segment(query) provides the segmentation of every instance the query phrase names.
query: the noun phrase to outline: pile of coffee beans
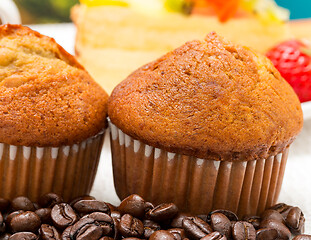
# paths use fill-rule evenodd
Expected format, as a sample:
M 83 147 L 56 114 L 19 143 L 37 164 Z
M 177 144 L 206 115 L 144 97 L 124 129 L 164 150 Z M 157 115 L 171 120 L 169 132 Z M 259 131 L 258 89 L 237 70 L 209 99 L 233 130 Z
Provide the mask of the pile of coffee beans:
M 206 215 L 195 215 L 179 212 L 177 206 L 172 203 L 164 203 L 156 206 L 137 195 L 131 195 L 123 200 L 118 207 L 98 200 L 90 196 L 79 197 L 68 203 L 64 202 L 62 198 L 54 193 L 48 193 L 41 197 L 37 203 L 33 203 L 26 197 L 18 197 L 10 201 L 0 198 L 0 239 L 49 240 L 106 240 L 121 239 L 136 240 L 140 239 L 161 240 L 230 240 L 252 240 L 259 239 L 263 240 L 284 239 L 290 239 L 293 235 L 295 240 L 311 240 L 311 235 L 303 235 L 305 218 L 301 210 L 297 207 L 290 206 L 282 203 L 278 204 L 263 212 L 261 216 L 247 216 L 239 220 L 235 213 L 225 210 L 215 210 Z

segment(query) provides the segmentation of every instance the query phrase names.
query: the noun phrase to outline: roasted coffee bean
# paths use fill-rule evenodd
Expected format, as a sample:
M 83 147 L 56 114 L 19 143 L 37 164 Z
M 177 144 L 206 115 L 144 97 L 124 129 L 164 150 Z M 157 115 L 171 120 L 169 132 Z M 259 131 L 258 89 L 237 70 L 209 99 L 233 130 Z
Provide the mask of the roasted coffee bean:
M 20 232 L 37 232 L 41 224 L 41 221 L 39 216 L 33 212 L 29 211 L 25 211 L 27 212 L 24 212 L 14 216 L 11 220 L 9 224 L 11 229 L 13 233 Z
M 99 239 L 100 240 L 113 240 L 115 239 L 107 236 L 105 236 Z M 137 239 L 139 238 L 134 238 Z
M 106 202 L 106 204 L 109 208 L 110 209 L 110 213 L 113 211 L 118 211 L 118 208 L 115 206 L 111 204 Z
M 160 230 L 155 232 L 150 236 L 149 240 L 176 240 L 173 234 L 168 231 L 164 230 Z
M 145 238 L 149 238 L 154 232 L 160 230 L 161 228 L 161 226 L 157 223 L 151 220 L 143 220 L 144 230 L 144 236 Z
M 130 237 L 126 238 L 121 239 L 123 240 L 142 240 L 139 238 L 133 237 Z
M 71 240 L 70 235 L 70 233 L 72 226 L 68 226 L 62 233 L 61 236 L 61 240 Z
M 219 212 L 215 212 L 217 213 L 213 213 L 210 217 L 211 220 L 209 221 L 212 223 L 210 223 L 213 230 L 218 232 L 224 235 L 228 238 L 230 238 L 231 234 L 231 223 L 229 219 L 223 214 Z
M 256 240 L 256 231 L 252 224 L 249 223 L 244 221 L 237 221 L 234 225 L 232 229 L 232 236 L 234 240 Z
M 70 225 L 72 225 L 78 220 L 78 216 L 77 215 L 70 205 L 66 203 L 55 204 L 51 211 L 51 217 L 53 222 L 56 227 L 60 229 L 64 229 Z
M 288 211 L 293 207 L 291 206 L 290 206 L 284 203 L 279 203 L 269 208 L 270 209 L 272 209 L 278 211 L 284 218 L 285 219 L 288 213 Z
M 94 212 L 86 216 L 93 219 L 99 224 L 99 225 L 103 230 L 103 235 L 107 236 L 112 234 L 114 229 L 114 223 L 112 218 L 108 214 L 100 212 Z
M 264 228 L 257 230 L 256 235 L 256 239 L 259 240 L 277 240 L 278 238 L 278 233 L 276 229 L 270 228 Z
M 56 228 L 50 225 L 46 224 L 42 224 L 39 230 L 40 239 L 45 240 L 60 240 L 61 238 L 60 234 L 59 233 Z
M 80 200 L 73 205 L 73 208 L 81 215 L 90 214 L 88 213 L 97 212 L 101 212 L 105 213 L 110 214 L 110 210 L 108 206 L 105 202 L 96 200 Z
M 64 202 L 62 198 L 58 194 L 54 193 L 48 193 L 43 195 L 39 198 L 39 202 L 38 202 L 42 209 L 43 208 L 52 208 L 55 206 L 53 205 L 59 204 Z
M 182 222 L 184 218 L 189 217 L 193 217 L 193 215 L 188 213 L 178 213 L 173 219 L 171 222 L 171 227 L 176 228 L 182 228 Z
M 121 217 L 121 213 L 118 211 L 112 211 L 110 215 L 111 215 L 112 218 L 120 219 Z
M 123 199 L 123 200 L 118 208 L 122 215 L 125 214 L 129 214 L 133 216 L 133 217 L 140 218 L 140 219 L 144 218 L 146 210 L 146 204 L 144 199 L 138 195 L 137 194 L 133 194 Z
M 211 218 L 211 215 L 215 213 L 221 213 L 227 217 L 230 221 L 238 221 L 238 218 L 236 214 L 231 211 L 227 210 L 223 210 L 219 209 L 221 210 L 216 210 L 212 211 L 208 214 L 206 222 L 210 223 L 209 222 Z
M 149 210 L 146 214 L 146 216 L 147 218 L 157 222 L 168 220 L 174 218 L 178 213 L 178 209 L 176 205 L 172 203 L 163 203 Z
M 21 196 L 13 199 L 11 203 L 11 207 L 13 211 L 21 210 L 26 211 L 34 211 L 36 210 L 34 205 L 30 199 L 26 197 Z
M 286 218 L 286 224 L 294 235 L 298 235 L 304 232 L 304 228 L 305 220 L 304 216 L 300 208 L 296 207 L 294 207 L 289 210 L 289 211 Z
M 0 212 L 3 213 L 7 212 L 10 208 L 10 204 L 11 204 L 9 200 L 8 199 L 0 198 Z
M 77 235 L 75 239 L 78 240 L 87 240 L 96 239 L 96 240 L 102 237 L 103 235 L 103 229 L 101 227 L 94 224 L 84 225 L 83 227 Z
M 264 211 L 261 215 L 261 219 L 262 221 L 265 220 L 269 219 L 284 223 L 285 223 L 285 219 L 284 218 L 278 211 L 272 209 L 268 209 Z
M 259 229 L 260 224 L 261 220 L 262 219 L 258 216 L 246 216 L 243 218 L 243 222 L 244 221 L 251 223 L 254 227 L 255 229 Z
M 31 232 L 20 232 L 16 233 L 10 236 L 9 240 L 36 240 L 38 239 L 37 235 Z
M 0 233 L 4 233 L 6 229 L 5 222 L 2 214 L 1 213 L 0 211 Z
M 183 219 L 183 229 L 184 229 L 186 234 L 189 238 L 198 239 L 199 239 L 212 232 L 213 230 L 210 225 L 201 219 L 197 217 L 188 217 Z
M 269 219 L 265 219 L 267 220 L 263 220 L 260 225 L 260 228 L 272 228 L 277 230 L 279 236 L 277 237 L 280 239 L 281 239 L 285 240 L 290 239 L 291 233 L 287 227 L 281 222 L 279 222 L 275 220 Z
M 311 235 L 301 234 L 303 235 L 299 235 L 293 238 L 292 240 L 311 240 Z
M 85 195 L 83 196 L 81 196 L 76 198 L 70 201 L 72 202 L 68 203 L 72 206 L 77 202 L 81 200 L 96 200 L 93 196 Z
M 176 240 L 181 240 L 186 238 L 186 235 L 184 229 L 180 228 L 171 228 L 166 231 L 168 231 L 174 235 L 175 239 Z
M 121 237 L 121 235 L 119 230 L 120 226 L 119 228 L 120 223 L 120 219 L 112 218 L 113 222 L 114 232 L 114 236 L 113 234 L 114 239 L 120 239 Z
M 36 214 L 40 217 L 41 223 L 52 224 L 51 212 L 51 208 L 40 208 L 35 211 Z
M 203 240 L 227 240 L 226 236 L 221 234 L 222 233 L 217 232 L 213 232 L 209 234 L 202 238 L 200 239 Z
M 22 210 L 17 210 L 19 211 L 15 211 L 7 215 L 5 219 L 5 222 L 7 226 L 10 226 L 10 223 L 13 217 L 19 214 L 25 212 Z
M 143 234 L 144 230 L 144 226 L 142 222 L 138 219 L 128 214 L 126 214 L 121 217 L 119 228 L 121 235 L 125 237 L 141 237 Z
M 8 240 L 10 238 L 11 234 L 9 233 L 5 233 L 1 235 L 0 236 L 0 240 Z
M 81 230 L 82 231 L 81 229 L 85 229 L 83 228 L 87 225 L 95 224 L 95 220 L 92 218 L 84 217 L 82 218 L 73 225 L 72 226 L 69 233 L 70 239 L 75 239 L 78 234 L 79 234 Z

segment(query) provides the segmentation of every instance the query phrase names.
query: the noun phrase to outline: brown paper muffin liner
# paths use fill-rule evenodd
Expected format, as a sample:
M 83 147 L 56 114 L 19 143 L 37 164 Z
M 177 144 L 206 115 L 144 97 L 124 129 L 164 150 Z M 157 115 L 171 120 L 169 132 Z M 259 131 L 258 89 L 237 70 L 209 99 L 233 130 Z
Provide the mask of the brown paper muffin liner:
M 111 143 L 113 171 L 115 188 L 118 196 L 122 199 L 131 194 L 135 193 L 140 195 L 147 201 L 157 204 L 165 202 L 174 202 L 182 212 L 190 212 L 194 214 L 206 214 L 215 209 L 227 209 L 236 213 L 241 217 L 247 214 L 255 215 L 260 213 L 266 208 L 271 206 L 276 203 L 280 192 L 286 163 L 288 154 L 288 147 L 283 152 L 265 159 L 249 161 L 237 161 L 233 162 L 225 161 L 216 161 L 178 154 L 173 153 L 150 146 L 132 138 L 124 133 L 110 122 Z
M 54 192 L 61 195 L 67 201 L 78 196 L 89 194 L 95 177 L 100 155 L 104 137 L 104 130 L 95 136 L 91 137 L 80 143 L 71 146 L 51 147 L 35 147 L 17 146 L 0 143 L 0 197 L 11 199 L 17 196 L 27 196 L 33 201 L 37 201 L 40 196 L 49 192 Z

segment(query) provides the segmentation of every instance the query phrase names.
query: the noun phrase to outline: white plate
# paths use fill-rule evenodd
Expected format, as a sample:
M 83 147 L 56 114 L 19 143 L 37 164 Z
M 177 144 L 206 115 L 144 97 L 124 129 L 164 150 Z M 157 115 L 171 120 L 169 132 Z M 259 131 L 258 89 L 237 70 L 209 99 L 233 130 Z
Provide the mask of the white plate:
M 303 112 L 304 117 L 304 121 L 311 119 L 311 101 L 306 102 L 301 104 Z

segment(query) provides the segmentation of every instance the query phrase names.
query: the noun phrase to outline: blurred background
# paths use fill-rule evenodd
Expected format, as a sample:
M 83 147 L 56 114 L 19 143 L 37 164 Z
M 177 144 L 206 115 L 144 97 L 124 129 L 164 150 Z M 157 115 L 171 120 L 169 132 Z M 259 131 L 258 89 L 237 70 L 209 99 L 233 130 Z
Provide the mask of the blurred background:
M 70 22 L 70 8 L 79 2 L 78 0 L 14 0 L 18 6 L 22 16 L 22 22 L 25 24 L 46 23 Z M 290 10 L 291 14 L 290 17 L 291 19 L 310 18 L 311 16 L 311 0 L 276 0 L 277 4 L 286 8 Z M 145 1 L 147 0 L 140 0 Z

